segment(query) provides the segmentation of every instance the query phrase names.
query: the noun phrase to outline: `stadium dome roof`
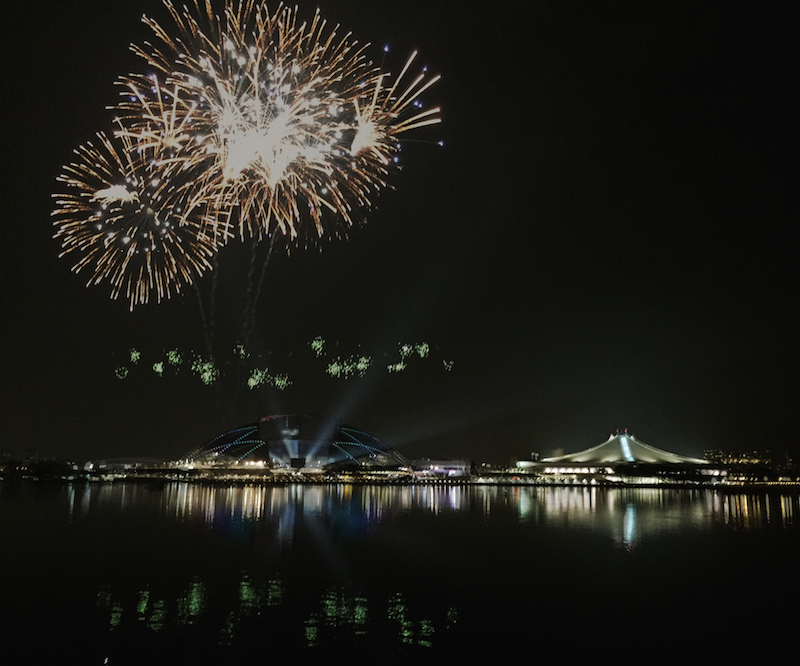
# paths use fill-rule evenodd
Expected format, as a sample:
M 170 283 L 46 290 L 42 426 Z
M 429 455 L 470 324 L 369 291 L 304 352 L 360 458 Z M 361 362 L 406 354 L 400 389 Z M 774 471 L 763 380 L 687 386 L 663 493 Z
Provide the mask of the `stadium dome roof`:
M 626 431 L 611 434 L 607 441 L 599 445 L 575 453 L 542 459 L 543 463 L 635 463 L 668 464 L 683 463 L 696 464 L 709 464 L 706 460 L 683 456 L 656 448 L 640 441 Z
M 219 460 L 235 463 L 262 460 L 274 468 L 324 468 L 344 466 L 371 467 L 386 467 L 409 466 L 405 458 L 373 436 L 361 430 L 334 420 L 303 414 L 263 416 L 258 422 L 233 429 L 223 433 L 189 453 L 187 459 L 199 462 Z

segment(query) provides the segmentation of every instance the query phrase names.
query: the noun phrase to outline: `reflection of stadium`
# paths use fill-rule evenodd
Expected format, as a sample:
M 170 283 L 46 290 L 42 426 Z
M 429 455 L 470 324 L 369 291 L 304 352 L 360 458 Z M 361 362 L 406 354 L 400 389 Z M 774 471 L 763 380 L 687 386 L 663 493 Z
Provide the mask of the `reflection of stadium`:
M 256 423 L 233 429 L 218 436 L 190 453 L 187 458 L 197 463 L 244 464 L 260 462 L 274 469 L 345 469 L 352 468 L 365 469 L 408 467 L 408 463 L 401 455 L 368 433 L 333 420 L 302 414 L 265 416 Z

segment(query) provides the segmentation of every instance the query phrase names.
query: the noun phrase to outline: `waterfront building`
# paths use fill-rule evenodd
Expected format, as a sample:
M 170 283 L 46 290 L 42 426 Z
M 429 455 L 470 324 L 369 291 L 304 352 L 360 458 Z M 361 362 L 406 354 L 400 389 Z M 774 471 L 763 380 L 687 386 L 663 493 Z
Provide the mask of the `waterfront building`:
M 471 472 L 471 461 L 466 459 L 426 459 L 414 460 L 412 463 L 415 478 L 427 479 L 432 478 L 440 479 L 461 478 L 470 476 Z
M 594 463 L 631 463 L 708 465 L 708 460 L 683 456 L 654 447 L 639 440 L 625 429 L 610 435 L 606 442 L 575 453 L 553 457 L 543 458 L 540 462 L 555 465 L 581 463 L 581 464 Z
M 409 463 L 404 457 L 369 433 L 335 420 L 304 414 L 265 416 L 254 423 L 235 428 L 219 435 L 186 455 L 186 462 L 193 465 L 226 467 L 243 466 L 267 468 L 274 471 L 320 472 L 324 471 L 369 470 L 409 468 Z
M 601 444 L 572 453 L 527 461 L 517 461 L 517 469 L 522 472 L 539 476 L 544 483 L 606 484 L 613 483 L 643 485 L 716 483 L 724 479 L 726 471 L 704 459 L 685 456 L 654 447 L 639 440 L 625 429 L 612 434 Z

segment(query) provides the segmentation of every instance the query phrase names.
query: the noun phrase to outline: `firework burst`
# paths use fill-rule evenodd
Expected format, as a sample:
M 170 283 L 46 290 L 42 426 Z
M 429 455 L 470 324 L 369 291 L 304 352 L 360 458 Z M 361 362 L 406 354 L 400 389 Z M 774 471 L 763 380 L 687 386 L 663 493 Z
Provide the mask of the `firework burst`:
M 99 133 L 97 145 L 89 143 L 76 150 L 77 158 L 58 179 L 67 189 L 55 197 L 56 235 L 64 254 L 75 259 L 74 271 L 91 270 L 90 284 L 110 282 L 114 299 L 124 292 L 133 305 L 170 297 L 211 267 L 209 260 L 236 228 L 240 237 L 257 241 L 277 233 L 294 240 L 309 229 L 308 237 L 344 236 L 378 191 L 387 186 L 389 173 L 400 149 L 399 138 L 404 132 L 440 122 L 439 109 L 423 110 L 417 97 L 440 78 L 409 74 L 417 53 L 411 55 L 396 78 L 374 66 L 349 33 L 341 36 L 316 13 L 310 22 L 300 22 L 296 10 L 280 4 L 274 13 L 255 0 L 227 0 L 222 15 L 215 14 L 208 0 L 192 0 L 192 6 L 180 10 L 165 0 L 175 31 L 167 31 L 153 19 L 143 18 L 155 36 L 154 44 L 132 47 L 151 72 L 121 77 L 122 95 L 115 108 L 117 127 L 112 138 Z
M 64 192 L 55 195 L 56 239 L 61 242 L 63 256 L 75 257 L 74 272 L 90 270 L 89 285 L 108 281 L 112 286 L 112 299 L 124 292 L 131 306 L 146 302 L 154 295 L 159 301 L 177 292 L 211 267 L 209 259 L 224 240 L 226 232 L 218 210 L 210 215 L 207 201 L 202 191 L 196 189 L 192 172 L 184 170 L 182 161 L 165 155 L 160 148 L 136 143 L 130 137 L 123 135 L 112 139 L 101 133 L 96 143 L 90 142 L 75 150 L 76 160 L 65 167 L 58 180 L 65 185 Z
M 125 89 L 119 111 L 133 128 L 146 124 L 156 141 L 175 133 L 148 120 L 156 115 L 171 118 L 170 124 L 192 129 L 185 135 L 195 148 L 196 160 L 214 156 L 214 166 L 206 171 L 206 179 L 216 192 L 215 207 L 238 208 L 239 234 L 259 238 L 276 229 L 294 239 L 304 218 L 312 220 L 317 235 L 338 234 L 354 224 L 353 212 L 370 206 L 372 195 L 387 184 L 386 175 L 399 148 L 397 135 L 418 127 L 439 122 L 439 109 L 421 110 L 416 96 L 438 80 L 421 73 L 404 88 L 399 87 L 417 54 L 412 55 L 398 77 L 388 86 L 389 75 L 376 68 L 349 34 L 340 37 L 317 13 L 309 24 L 298 21 L 296 10 L 280 5 L 272 15 L 265 4 L 244 0 L 227 4 L 221 17 L 214 15 L 210 5 L 195 1 L 193 8 L 180 11 L 166 2 L 176 28 L 175 37 L 153 20 L 145 18 L 160 46 L 133 47 L 156 73 L 153 77 L 128 77 L 122 80 Z M 173 91 L 166 110 L 154 115 L 152 108 L 165 107 L 165 100 L 153 95 L 163 87 Z M 322 224 L 325 215 L 333 221 L 329 228 Z

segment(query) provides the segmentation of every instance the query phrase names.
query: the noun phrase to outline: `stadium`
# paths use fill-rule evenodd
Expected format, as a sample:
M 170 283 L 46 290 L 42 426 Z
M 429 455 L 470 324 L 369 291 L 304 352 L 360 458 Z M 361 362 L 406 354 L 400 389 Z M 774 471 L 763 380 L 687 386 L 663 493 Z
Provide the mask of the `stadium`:
M 408 467 L 410 463 L 405 458 L 370 434 L 335 420 L 304 414 L 263 416 L 258 422 L 233 429 L 221 434 L 189 453 L 185 458 L 193 463 L 221 465 L 262 464 L 272 469 L 322 469 L 331 471 L 353 469 L 394 469 Z
M 610 435 L 606 442 L 575 453 L 541 459 L 543 463 L 563 465 L 568 464 L 625 464 L 678 465 L 708 466 L 707 460 L 683 456 L 646 444 L 625 429 Z
M 616 431 L 603 443 L 574 453 L 526 461 L 517 461 L 517 468 L 536 475 L 546 483 L 588 483 L 642 485 L 717 483 L 724 478 L 725 472 L 704 459 L 687 457 L 646 444 L 625 429 Z

